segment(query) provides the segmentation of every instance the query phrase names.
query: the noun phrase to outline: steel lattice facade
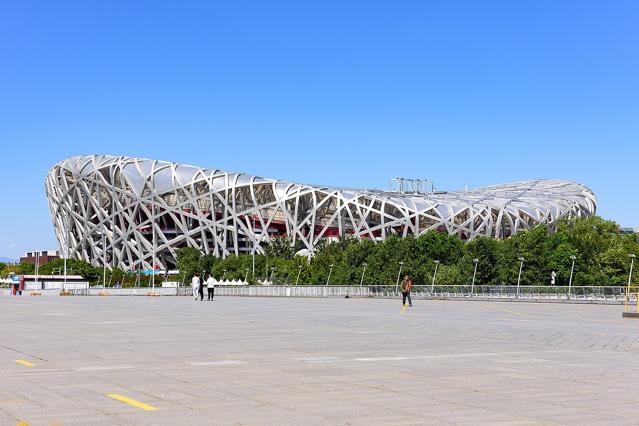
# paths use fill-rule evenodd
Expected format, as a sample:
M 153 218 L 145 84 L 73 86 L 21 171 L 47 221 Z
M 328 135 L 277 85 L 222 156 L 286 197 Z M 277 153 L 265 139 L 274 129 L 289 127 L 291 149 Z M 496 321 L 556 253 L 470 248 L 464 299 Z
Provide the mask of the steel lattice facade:
M 483 235 L 502 239 L 541 223 L 553 226 L 561 217 L 590 215 L 596 212 L 596 199 L 591 190 L 581 184 L 564 180 L 535 180 L 460 191 L 411 194 L 373 190 L 340 189 L 292 183 L 219 170 L 145 159 L 96 155 L 72 157 L 54 166 L 48 174 L 45 185 L 56 235 L 62 249 L 69 247 L 69 256 L 99 265 L 116 266 L 123 269 L 152 268 L 154 247 L 157 267 L 174 268 L 175 249 L 188 246 L 219 256 L 262 251 L 262 246 L 275 237 L 286 235 L 299 242 L 311 253 L 321 239 L 347 235 L 379 241 L 392 234 L 415 235 L 431 230 L 446 232 L 467 240 Z

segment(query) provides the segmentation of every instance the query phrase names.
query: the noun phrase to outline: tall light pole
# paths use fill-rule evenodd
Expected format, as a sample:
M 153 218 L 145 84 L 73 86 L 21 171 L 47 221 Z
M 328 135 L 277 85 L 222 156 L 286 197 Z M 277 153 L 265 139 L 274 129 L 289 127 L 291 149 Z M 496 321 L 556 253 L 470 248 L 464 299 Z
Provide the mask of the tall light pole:
M 274 272 L 276 269 L 276 267 L 271 267 L 271 273 L 270 280 L 272 284 L 273 282 L 273 278 Z
M 520 265 L 517 283 L 517 296 L 519 296 L 520 292 L 520 285 L 521 277 L 523 266 L 525 260 L 524 257 L 518 257 L 519 262 L 520 260 Z
M 155 222 L 156 218 L 155 213 L 155 201 L 156 200 L 152 199 L 152 216 L 151 220 L 152 234 L 152 266 L 151 270 L 152 276 L 152 292 L 155 292 L 155 276 L 156 254 L 156 245 L 157 245 L 156 241 Z M 203 275 L 202 279 L 206 278 Z
M 67 280 L 67 263 L 69 243 L 68 238 L 69 233 L 68 228 L 68 215 L 64 215 L 63 221 L 64 229 L 64 244 L 65 246 L 63 251 L 64 253 L 64 278 L 62 290 L 64 293 L 65 289 Z
M 36 290 L 38 290 L 38 272 L 40 264 L 40 253 L 38 250 L 36 253 L 36 270 L 35 268 L 36 276 Z M 629 280 L 628 282 L 630 282 Z M 629 283 L 628 285 L 630 285 Z
M 474 265 L 474 269 L 471 287 L 471 296 L 475 295 L 474 294 L 474 289 L 476 274 L 479 261 L 479 259 L 478 258 L 474 258 L 473 261 Z
M 106 237 L 104 233 L 102 233 L 102 240 L 103 260 L 103 288 L 106 288 Z
M 363 284 L 363 279 L 364 281 L 365 272 L 368 265 L 365 261 L 362 266 L 363 266 L 363 269 L 360 281 L 360 288 Z
M 329 273 L 327 278 L 326 285 L 329 285 L 331 276 L 332 275 L 332 271 L 334 266 L 334 264 L 330 264 L 330 266 Z
M 631 258 L 631 262 L 629 274 L 628 283 L 627 288 L 628 286 L 628 294 L 629 294 L 631 283 L 633 269 L 634 263 L 636 256 L 635 254 L 631 254 L 627 255 Z
M 403 261 L 400 261 L 399 264 L 400 265 L 397 277 L 396 283 L 396 287 L 395 292 L 398 292 L 400 276 L 401 276 L 401 273 L 404 263 Z
M 295 285 L 298 285 L 302 269 L 302 265 L 298 265 L 298 272 L 296 280 Z
M 225 279 L 225 276 L 227 271 L 226 269 L 223 270 L 223 274 L 222 281 L 226 280 Z
M 434 292 L 434 289 L 436 277 L 438 266 L 440 263 L 440 261 L 438 260 L 434 260 L 435 267 L 432 279 L 431 288 L 431 294 L 435 293 Z
M 572 255 L 569 257 L 572 261 L 571 272 L 569 282 L 568 293 L 567 297 L 570 298 L 572 285 L 573 276 L 576 258 L 576 256 L 574 255 Z
M 244 269 L 246 270 L 246 271 L 244 279 L 244 282 L 248 282 L 247 281 L 248 274 L 250 269 L 248 267 Z
M 255 231 L 256 233 L 255 224 L 255 212 L 252 216 L 253 221 L 252 238 L 252 246 L 253 244 L 252 251 L 252 275 L 254 281 L 255 279 L 255 265 L 256 245 L 256 240 Z

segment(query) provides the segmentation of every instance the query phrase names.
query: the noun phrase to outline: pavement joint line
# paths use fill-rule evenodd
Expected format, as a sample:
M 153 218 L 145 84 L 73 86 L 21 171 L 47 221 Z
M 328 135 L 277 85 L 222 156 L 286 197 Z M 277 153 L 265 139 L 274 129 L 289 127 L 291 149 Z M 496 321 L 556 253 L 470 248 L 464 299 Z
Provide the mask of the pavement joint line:
M 512 356 L 536 354 L 559 353 L 574 352 L 569 350 L 551 350 L 547 351 L 526 351 L 504 352 L 491 352 L 442 354 L 407 356 L 391 356 L 369 357 L 345 358 L 333 358 L 329 357 L 323 358 L 295 358 L 295 360 L 312 363 L 332 363 L 355 362 L 374 362 L 397 361 L 418 360 L 441 359 L 450 359 L 482 357 Z
M 491 308 L 505 312 L 521 316 L 526 318 L 535 319 L 539 319 L 544 317 L 533 316 L 515 311 L 495 306 L 488 306 Z M 486 306 L 488 305 L 483 305 Z
M 18 350 L 4 345 L 0 345 L 0 348 L 3 348 L 20 354 L 27 355 L 32 358 L 38 359 L 38 360 L 42 361 L 46 361 L 46 359 L 41 358 L 35 355 Z
M 17 363 L 28 367 L 32 367 L 36 365 L 35 364 L 28 361 L 21 359 L 17 359 L 19 360 L 13 360 Z
M 122 395 L 116 394 L 107 394 L 106 396 L 110 398 L 114 399 L 145 411 L 155 411 L 159 408 L 144 403 L 127 397 Z
M 102 371 L 118 370 L 127 369 L 131 369 L 135 368 L 135 367 L 127 365 L 123 365 L 117 366 L 95 366 L 77 367 L 72 370 L 79 372 Z
M 218 366 L 235 365 L 239 365 L 246 364 L 246 362 L 237 360 L 222 360 L 218 361 L 213 361 L 195 362 L 191 362 L 190 365 L 193 366 Z

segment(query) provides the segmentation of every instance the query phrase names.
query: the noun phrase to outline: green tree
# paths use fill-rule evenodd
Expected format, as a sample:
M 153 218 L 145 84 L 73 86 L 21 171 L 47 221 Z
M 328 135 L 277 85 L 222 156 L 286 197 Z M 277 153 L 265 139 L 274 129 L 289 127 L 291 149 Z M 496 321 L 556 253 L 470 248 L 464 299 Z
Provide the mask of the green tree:
M 17 265 L 17 267 L 18 273 L 22 275 L 31 274 L 35 273 L 35 265 L 30 263 L 21 263 Z
M 271 239 L 269 244 L 265 246 L 265 252 L 267 256 L 272 257 L 288 259 L 292 259 L 297 251 L 298 251 L 291 237 L 285 236 L 287 237 L 276 237 Z
M 218 258 L 210 254 L 201 256 L 198 262 L 198 269 L 202 274 L 212 273 L 214 267 L 218 260 Z
M 474 270 L 474 259 L 478 259 L 477 266 L 477 271 L 475 279 L 475 283 L 479 285 L 484 284 L 493 284 L 497 282 L 498 276 L 496 266 L 499 256 L 500 242 L 490 237 L 479 237 L 465 244 L 464 249 L 464 254 L 460 268 L 460 272 L 464 270 L 464 275 L 469 276 L 469 283 L 472 279 L 472 273 Z
M 202 256 L 200 250 L 196 248 L 192 247 L 185 247 L 176 250 L 176 256 L 177 266 L 183 278 L 183 280 L 188 279 L 193 276 L 196 272 L 200 272 L 200 259 Z

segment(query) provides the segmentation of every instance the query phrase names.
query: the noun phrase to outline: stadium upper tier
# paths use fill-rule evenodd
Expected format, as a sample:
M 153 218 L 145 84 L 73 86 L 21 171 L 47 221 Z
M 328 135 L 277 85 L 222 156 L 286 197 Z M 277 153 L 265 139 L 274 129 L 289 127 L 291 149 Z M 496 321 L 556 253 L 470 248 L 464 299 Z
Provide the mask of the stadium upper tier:
M 219 170 L 148 159 L 94 155 L 72 157 L 60 162 L 49 171 L 45 185 L 57 238 L 62 248 L 69 246 L 69 256 L 101 265 L 105 258 L 107 265 L 125 269 L 150 268 L 154 265 L 152 252 L 156 252 L 155 267 L 170 268 L 175 266 L 175 249 L 188 246 L 219 256 L 260 251 L 274 237 L 289 236 L 312 253 L 320 239 L 347 235 L 380 240 L 392 234 L 403 236 L 420 234 L 431 229 L 456 235 L 465 240 L 484 235 L 502 239 L 541 223 L 552 226 L 562 217 L 595 214 L 596 200 L 593 192 L 583 185 L 565 180 L 533 180 L 451 192 L 403 193 L 374 190 L 343 189 L 293 183 Z

